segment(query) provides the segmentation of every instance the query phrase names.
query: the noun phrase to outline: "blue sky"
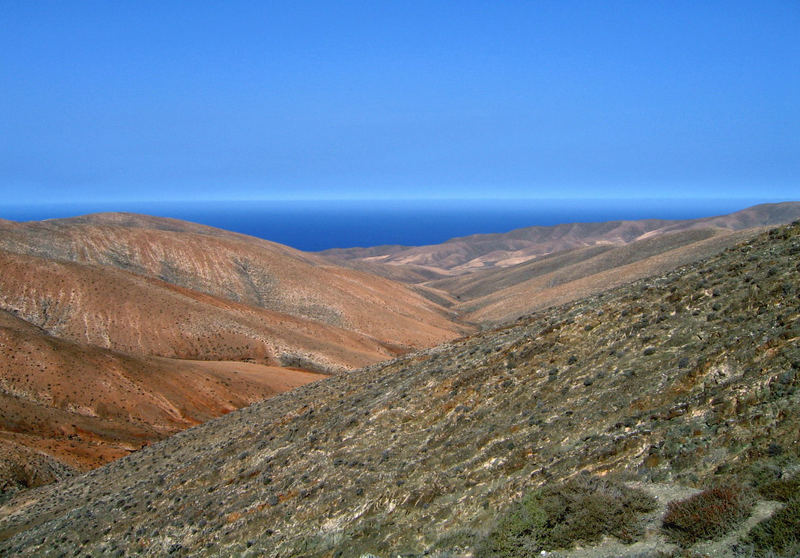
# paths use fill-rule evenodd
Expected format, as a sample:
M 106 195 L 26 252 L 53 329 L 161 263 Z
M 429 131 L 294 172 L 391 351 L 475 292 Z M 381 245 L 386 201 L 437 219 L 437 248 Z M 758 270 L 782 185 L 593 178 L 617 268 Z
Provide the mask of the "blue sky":
M 695 198 L 800 199 L 800 3 L 795 0 L 738 2 L 402 1 L 335 2 L 3 1 L 0 28 L 0 193 L 5 203 L 209 199 L 448 198 Z

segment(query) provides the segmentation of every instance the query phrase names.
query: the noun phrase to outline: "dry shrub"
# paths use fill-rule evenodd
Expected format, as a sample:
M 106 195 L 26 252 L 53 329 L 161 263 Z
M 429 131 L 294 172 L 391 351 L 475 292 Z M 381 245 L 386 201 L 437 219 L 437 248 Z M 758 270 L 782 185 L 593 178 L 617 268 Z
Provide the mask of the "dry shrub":
M 788 478 L 783 478 L 767 483 L 759 488 L 759 493 L 766 498 L 770 500 L 775 500 L 783 502 L 787 502 L 794 498 L 800 498 L 800 475 Z
M 755 556 L 800 556 L 800 498 L 796 497 L 788 501 L 785 507 L 753 527 L 748 534 L 741 542 L 752 549 Z
M 612 535 L 627 543 L 633 542 L 641 535 L 640 522 L 641 514 L 654 510 L 656 506 L 654 499 L 641 490 L 629 488 L 617 481 L 586 475 L 580 476 L 560 484 L 545 487 L 527 495 L 500 518 L 496 526 L 480 546 L 478 555 L 489 558 L 538 556 L 541 550 L 567 548 L 579 541 L 589 544 L 599 542 L 604 535 Z
M 749 516 L 754 500 L 750 491 L 738 485 L 730 485 L 711 488 L 683 500 L 670 502 L 663 519 L 663 530 L 669 539 L 684 546 L 689 546 L 701 540 L 710 540 L 721 536 L 728 532 Z

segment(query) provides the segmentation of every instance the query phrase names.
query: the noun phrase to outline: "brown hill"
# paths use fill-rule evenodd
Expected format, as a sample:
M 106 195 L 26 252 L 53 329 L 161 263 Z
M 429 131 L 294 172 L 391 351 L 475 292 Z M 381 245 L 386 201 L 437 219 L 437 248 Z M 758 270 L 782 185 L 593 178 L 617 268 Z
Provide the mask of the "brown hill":
M 15 486 L 31 486 L 54 480 L 76 470 L 82 471 L 101 465 L 178 431 L 275 394 L 324 377 L 317 374 L 245 363 L 209 363 L 130 355 L 58 338 L 5 311 L 0 312 L 0 445 L 3 449 L 0 460 L 0 473 L 4 491 Z M 28 463 L 34 458 L 40 462 Z
M 52 556 L 63 554 L 177 556 L 398 556 L 518 556 L 517 549 L 531 556 L 581 542 L 572 556 L 732 556 L 735 540 L 720 539 L 713 554 L 690 542 L 682 549 L 659 528 L 666 503 L 711 484 L 729 495 L 757 489 L 758 513 L 740 512 L 747 529 L 777 508 L 762 499 L 780 489 L 795 517 L 780 516 L 787 538 L 798 528 L 796 472 L 800 466 L 798 399 L 800 395 L 800 222 L 672 272 L 525 317 L 515 323 L 391 361 L 316 382 L 188 430 L 88 474 L 20 494 L 0 507 L 0 554 Z M 632 486 L 659 497 L 617 515 L 602 502 L 625 495 Z M 597 537 L 584 541 L 586 520 L 602 524 Z M 520 513 L 514 503 L 523 493 L 534 497 Z M 626 528 L 610 533 L 604 527 L 622 519 Z
M 338 263 L 370 264 L 373 272 L 379 271 L 381 266 L 413 266 L 444 276 L 464 274 L 481 269 L 512 266 L 544 255 L 592 246 L 621 245 L 657 235 L 696 229 L 722 229 L 731 231 L 784 224 L 800 218 L 800 202 L 784 202 L 786 203 L 757 205 L 728 215 L 688 220 L 673 221 L 652 219 L 633 221 L 615 221 L 599 223 L 574 223 L 551 226 L 537 226 L 519 229 L 507 233 L 481 234 L 455 238 L 441 244 L 415 247 L 392 246 L 327 250 L 319 253 Z
M 485 324 L 505 322 L 536 310 L 583 298 L 638 279 L 663 273 L 682 265 L 710 256 L 758 234 L 762 229 L 749 229 L 733 232 L 716 229 L 691 229 L 682 231 L 660 234 L 619 246 L 596 246 L 576 249 L 543 257 L 515 266 L 476 272 L 471 274 L 429 283 L 429 287 L 441 289 L 456 297 L 457 303 L 451 307 L 460 313 L 463 319 Z
M 307 319 L 232 302 L 153 279 L 111 268 L 58 261 L 0 251 L 0 265 L 5 270 L 0 279 L 0 306 L 57 337 L 136 355 L 205 360 L 247 360 L 273 365 L 297 366 L 320 371 L 340 371 L 391 357 L 406 346 L 397 346 L 357 333 Z M 413 330 L 408 336 L 420 344 L 421 335 Z
M 4 400 L 0 434 L 4 450 L 0 465 L 0 484 L 26 486 L 61 477 L 72 468 L 82 470 L 124 455 L 145 443 L 322 376 L 308 372 L 337 373 L 393 357 L 414 348 L 430 346 L 468 330 L 450 320 L 445 310 L 400 283 L 338 267 L 287 247 L 191 223 L 138 215 L 102 214 L 72 219 L 25 223 L 0 223 L 0 323 L 5 341 L 0 352 L 0 399 Z
M 334 266 L 322 258 L 267 241 L 182 221 L 129 214 L 97 214 L 73 219 L 53 220 L 0 226 L 0 248 L 16 253 L 41 257 L 49 261 L 71 262 L 114 268 L 234 302 L 283 313 L 366 335 L 389 345 L 408 348 L 428 346 L 452 337 L 464 330 L 453 324 L 445 310 L 400 284 L 369 274 Z
M 336 262 L 413 283 L 418 292 L 433 301 L 452 310 L 464 321 L 486 325 L 507 321 L 534 310 L 578 299 L 633 280 L 661 273 L 678 266 L 706 257 L 763 231 L 765 226 L 785 223 L 800 218 L 800 201 L 755 206 L 729 215 L 682 221 L 647 220 L 564 224 L 551 227 L 532 227 L 501 234 L 477 235 L 454 239 L 439 245 L 416 247 L 387 246 L 326 251 L 322 254 Z

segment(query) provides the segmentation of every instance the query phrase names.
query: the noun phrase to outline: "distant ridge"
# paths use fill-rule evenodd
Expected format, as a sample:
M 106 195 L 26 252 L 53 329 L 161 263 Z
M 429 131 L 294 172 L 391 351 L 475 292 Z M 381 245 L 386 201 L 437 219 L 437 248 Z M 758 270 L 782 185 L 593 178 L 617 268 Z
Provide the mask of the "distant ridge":
M 449 308 L 465 321 L 484 325 L 502 323 L 536 310 L 578 299 L 638 279 L 665 272 L 678 266 L 710 256 L 726 248 L 756 235 L 767 227 L 790 222 L 800 217 L 800 201 L 759 205 L 727 215 L 680 221 L 650 219 L 635 221 L 616 221 L 596 223 L 574 223 L 524 228 L 505 233 L 475 235 L 452 239 L 442 244 L 418 247 L 399 247 L 395 246 L 333 250 L 321 253 L 333 262 L 408 282 L 430 299 Z
M 373 264 L 404 266 L 408 265 L 417 266 L 442 276 L 452 276 L 492 267 L 507 267 L 544 255 L 576 248 L 598 245 L 620 245 L 636 241 L 643 237 L 701 228 L 717 228 L 731 231 L 784 224 L 800 218 L 800 202 L 784 202 L 771 204 L 761 204 L 727 215 L 687 220 L 669 220 L 649 219 L 630 221 L 614 221 L 595 223 L 568 223 L 551 226 L 536 226 L 518 229 L 505 233 L 483 234 L 454 238 L 440 244 L 415 247 L 391 246 L 327 250 L 319 253 L 339 263 L 371 264 L 374 271 L 380 268 Z

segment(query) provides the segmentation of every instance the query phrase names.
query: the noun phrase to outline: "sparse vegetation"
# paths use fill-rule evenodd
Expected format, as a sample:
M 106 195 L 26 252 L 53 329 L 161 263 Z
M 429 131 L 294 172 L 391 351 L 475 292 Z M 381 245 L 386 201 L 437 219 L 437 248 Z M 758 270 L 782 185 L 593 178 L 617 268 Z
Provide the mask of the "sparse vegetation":
M 684 546 L 689 546 L 701 540 L 709 540 L 722 536 L 735 527 L 749 515 L 754 502 L 753 494 L 740 485 L 731 484 L 707 489 L 688 498 L 670 503 L 663 519 L 663 530 L 669 539 Z

